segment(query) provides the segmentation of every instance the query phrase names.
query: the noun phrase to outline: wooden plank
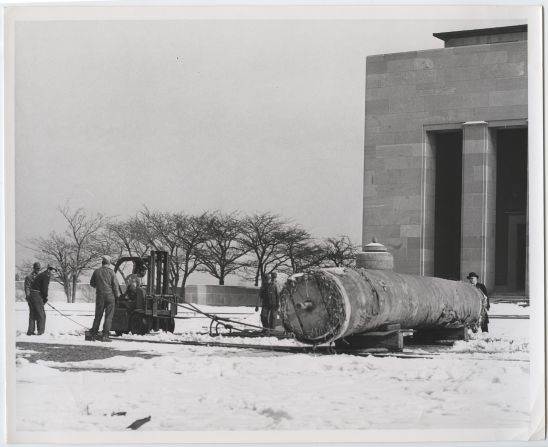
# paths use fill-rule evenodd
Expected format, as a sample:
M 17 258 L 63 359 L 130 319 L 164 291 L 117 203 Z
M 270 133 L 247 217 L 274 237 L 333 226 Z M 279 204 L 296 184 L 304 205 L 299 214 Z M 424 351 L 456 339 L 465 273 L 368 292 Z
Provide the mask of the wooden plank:
M 335 344 L 337 348 L 348 349 L 381 348 L 386 348 L 393 351 L 399 351 L 403 350 L 403 333 L 397 330 L 393 331 L 384 331 L 370 332 L 352 336 L 342 339 L 336 340 Z
M 379 330 L 382 331 L 390 331 L 402 329 L 400 324 L 392 323 L 390 324 L 386 324 L 379 327 Z
M 352 337 L 357 338 L 366 337 L 370 338 L 371 337 L 384 337 L 389 336 L 396 332 L 399 332 L 399 330 L 392 330 L 390 331 L 373 331 L 361 334 L 357 334 L 352 336 Z

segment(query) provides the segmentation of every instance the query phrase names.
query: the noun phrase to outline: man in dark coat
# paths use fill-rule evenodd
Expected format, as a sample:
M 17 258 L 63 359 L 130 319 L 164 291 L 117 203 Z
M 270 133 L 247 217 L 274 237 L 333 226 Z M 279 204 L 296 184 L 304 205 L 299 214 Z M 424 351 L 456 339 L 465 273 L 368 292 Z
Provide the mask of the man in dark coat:
M 45 332 L 46 316 L 44 306 L 48 300 L 48 292 L 50 279 L 56 269 L 50 265 L 48 265 L 46 270 L 36 275 L 30 284 L 29 305 L 34 313 L 33 315 L 36 321 L 37 329 L 37 335 L 41 335 Z
M 101 340 L 106 342 L 110 342 L 109 335 L 114 313 L 115 299 L 119 298 L 119 285 L 114 272 L 109 266 L 111 262 L 108 256 L 102 257 L 102 266 L 94 271 L 90 280 L 90 286 L 96 289 L 96 297 L 95 316 L 90 333 L 94 338 L 98 335 L 100 323 L 104 312 L 105 316 Z
M 269 277 L 263 279 L 259 293 L 259 297 L 261 302 L 261 323 L 265 329 L 274 329 L 279 303 L 279 295 L 276 280 L 277 276 L 276 272 L 272 272 Z
M 482 332 L 488 332 L 488 328 L 489 318 L 487 312 L 490 308 L 490 305 L 487 290 L 483 283 L 478 282 L 479 276 L 474 272 L 470 272 L 467 278 L 470 282 L 473 285 L 481 291 L 485 297 L 482 303 L 482 309 L 480 319 L 481 317 L 481 328 Z
M 39 273 L 41 268 L 40 262 L 35 262 L 33 265 L 33 270 L 26 277 L 24 282 L 25 298 L 28 304 L 29 308 L 29 320 L 27 334 L 28 336 L 35 335 L 36 331 L 37 315 L 34 307 L 31 303 L 30 298 L 31 289 L 31 285 L 34 280 Z

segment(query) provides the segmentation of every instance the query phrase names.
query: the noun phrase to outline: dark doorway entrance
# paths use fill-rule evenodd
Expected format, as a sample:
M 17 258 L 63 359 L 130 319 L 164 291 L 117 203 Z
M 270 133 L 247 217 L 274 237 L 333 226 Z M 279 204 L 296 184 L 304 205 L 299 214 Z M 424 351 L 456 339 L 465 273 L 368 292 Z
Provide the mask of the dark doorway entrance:
M 495 287 L 501 291 L 523 291 L 526 287 L 526 270 L 527 236 L 526 227 L 527 197 L 527 129 L 523 128 L 498 130 L 496 134 L 497 156 L 497 186 L 496 211 Z
M 462 197 L 462 155 L 463 135 L 461 131 L 435 133 L 434 138 L 436 167 L 435 184 L 435 218 L 434 241 L 434 275 L 442 278 L 460 280 L 460 274 Z

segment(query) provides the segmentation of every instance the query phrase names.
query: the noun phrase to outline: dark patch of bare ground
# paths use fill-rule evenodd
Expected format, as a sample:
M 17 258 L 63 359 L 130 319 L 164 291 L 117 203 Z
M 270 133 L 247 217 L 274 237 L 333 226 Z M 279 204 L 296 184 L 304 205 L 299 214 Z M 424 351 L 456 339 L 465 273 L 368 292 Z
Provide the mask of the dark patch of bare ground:
M 33 364 L 39 360 L 58 362 L 60 363 L 67 362 L 76 362 L 90 360 L 99 360 L 117 356 L 140 357 L 145 359 L 149 359 L 158 356 L 154 354 L 137 350 L 122 351 L 106 346 L 98 346 L 94 344 L 84 345 L 75 345 L 44 343 L 22 342 L 17 342 L 16 346 L 19 350 L 17 355 L 23 357 Z M 84 367 L 56 365 L 52 367 L 62 371 L 83 371 L 108 372 L 124 372 L 124 369 L 110 368 L 90 368 Z

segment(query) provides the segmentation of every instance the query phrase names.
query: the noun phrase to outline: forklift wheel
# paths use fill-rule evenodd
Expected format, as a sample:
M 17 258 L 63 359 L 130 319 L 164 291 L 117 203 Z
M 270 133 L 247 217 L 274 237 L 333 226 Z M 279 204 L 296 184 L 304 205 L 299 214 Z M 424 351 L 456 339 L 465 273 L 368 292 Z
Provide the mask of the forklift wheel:
M 138 313 L 134 313 L 130 319 L 130 333 L 138 335 L 144 335 L 148 332 L 147 327 L 146 320 L 144 316 Z
M 173 318 L 168 318 L 170 319 L 166 320 L 166 330 L 171 333 L 173 333 L 175 328 L 175 319 Z
M 159 329 L 165 332 L 169 332 L 173 333 L 174 331 L 175 326 L 175 322 L 173 318 L 163 318 L 159 319 Z
M 159 330 L 166 331 L 167 331 L 166 326 L 166 320 L 162 318 L 160 318 L 158 322 Z

